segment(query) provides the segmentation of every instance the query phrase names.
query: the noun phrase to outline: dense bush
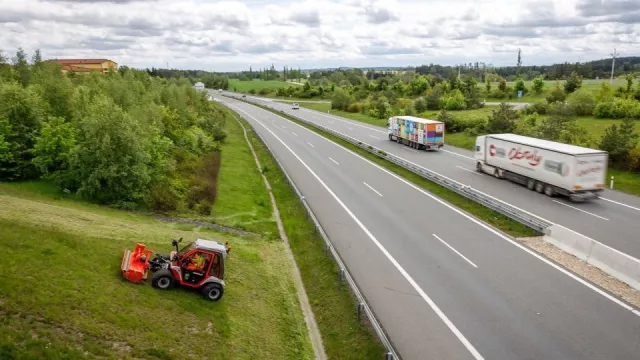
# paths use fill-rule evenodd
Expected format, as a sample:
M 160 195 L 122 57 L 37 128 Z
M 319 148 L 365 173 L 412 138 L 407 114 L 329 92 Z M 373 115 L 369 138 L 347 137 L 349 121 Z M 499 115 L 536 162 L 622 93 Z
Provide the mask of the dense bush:
M 207 100 L 205 94 L 195 90 L 188 79 L 163 79 L 150 76 L 148 72 L 124 68 L 119 71 L 106 74 L 64 75 L 58 64 L 43 62 L 29 64 L 17 58 L 12 66 L 0 64 L 3 69 L 0 80 L 0 180 L 19 180 L 45 178 L 92 201 L 130 209 L 143 204 L 159 211 L 170 211 L 193 204 L 204 210 L 210 209 L 215 200 L 220 143 L 225 140 L 224 125 L 224 110 L 215 103 Z M 219 77 L 208 81 L 220 81 Z
M 595 100 L 594 96 L 591 91 L 584 89 L 579 89 L 568 96 L 566 101 L 572 109 L 575 114 L 581 116 L 588 116 L 593 114 L 595 106 Z
M 598 118 L 609 118 L 618 119 L 627 117 L 636 119 L 640 119 L 640 102 L 632 99 L 626 99 L 614 97 L 606 101 L 598 103 L 593 113 Z

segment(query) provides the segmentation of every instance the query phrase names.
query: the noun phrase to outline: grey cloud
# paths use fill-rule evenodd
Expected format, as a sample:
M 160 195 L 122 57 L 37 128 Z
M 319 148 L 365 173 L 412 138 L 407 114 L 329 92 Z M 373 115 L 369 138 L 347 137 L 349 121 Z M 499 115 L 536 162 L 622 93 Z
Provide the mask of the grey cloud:
M 164 34 L 164 30 L 154 29 L 138 29 L 120 28 L 113 31 L 114 35 L 120 36 L 137 37 L 153 37 L 160 36 Z
M 215 52 L 232 53 L 237 52 L 233 47 L 231 41 L 227 40 L 223 40 L 211 46 L 211 49 Z
M 42 0 L 40 1 L 49 2 L 53 2 L 76 3 L 106 3 L 125 4 L 137 2 L 156 2 L 159 0 Z
M 447 39 L 454 40 L 466 40 L 475 39 L 479 37 L 482 33 L 480 31 L 473 29 L 469 28 L 465 28 L 463 29 L 454 31 L 452 34 L 446 35 Z
M 317 27 L 320 23 L 320 16 L 317 10 L 306 10 L 304 11 L 295 12 L 290 16 L 290 20 L 296 23 L 302 24 L 313 27 Z
M 360 47 L 361 53 L 368 55 L 401 55 L 422 54 L 422 50 L 408 47 L 382 47 L 370 46 L 366 46 L 361 48 Z
M 580 0 L 576 6 L 576 8 L 579 12 L 580 15 L 589 17 L 624 14 L 624 13 L 638 11 L 640 7 L 640 3 L 636 0 Z
M 625 14 L 614 15 L 603 19 L 603 22 L 614 22 L 628 24 L 640 24 L 640 9 L 639 11 L 624 13 Z M 636 6 L 640 7 L 640 3 Z
M 434 38 L 442 34 L 442 31 L 436 27 L 429 28 L 420 26 L 420 27 L 416 26 L 411 28 L 407 28 L 403 27 L 400 31 L 402 35 L 410 37 L 425 39 L 430 38 Z
M 364 12 L 369 22 L 375 24 L 380 24 L 395 21 L 399 19 L 391 10 L 384 8 L 379 8 L 372 5 L 364 6 Z
M 474 9 L 470 9 L 467 13 L 463 15 L 460 19 L 466 21 L 474 21 L 479 19 L 479 13 Z
M 283 51 L 284 49 L 283 45 L 275 43 L 257 43 L 259 44 L 250 45 L 249 47 L 241 49 L 241 52 L 252 54 L 262 54 L 278 52 Z
M 86 38 L 79 41 L 78 44 L 81 47 L 98 50 L 113 50 L 128 49 L 134 42 L 133 40 L 115 39 L 108 39 L 101 37 L 94 36 L 90 36 Z
M 534 38 L 539 37 L 538 31 L 534 28 L 526 27 L 514 27 L 510 28 L 502 27 L 487 27 L 482 30 L 483 34 L 501 37 L 528 38 Z

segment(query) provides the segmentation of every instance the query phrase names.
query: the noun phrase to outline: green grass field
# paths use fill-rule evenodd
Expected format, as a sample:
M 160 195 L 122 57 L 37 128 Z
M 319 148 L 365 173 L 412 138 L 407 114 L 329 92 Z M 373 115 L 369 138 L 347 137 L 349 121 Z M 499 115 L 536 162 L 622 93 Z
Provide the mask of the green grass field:
M 281 242 L 228 236 L 191 226 L 160 222 L 149 217 L 84 204 L 58 195 L 51 197 L 47 189 L 36 194 L 25 189 L 39 187 L 35 182 L 26 187 L 0 183 L 0 248 L 5 258 L 0 274 L 0 359 L 28 359 L 135 358 L 152 359 L 257 358 L 312 358 L 312 352 L 290 274 L 290 268 Z M 234 249 L 227 261 L 225 297 L 219 303 L 211 303 L 202 299 L 197 292 L 175 289 L 166 292 L 154 289 L 149 284 L 137 285 L 124 280 L 118 271 L 124 250 L 140 242 L 157 251 L 170 251 L 170 239 L 180 237 L 188 241 L 198 238 L 230 241 Z

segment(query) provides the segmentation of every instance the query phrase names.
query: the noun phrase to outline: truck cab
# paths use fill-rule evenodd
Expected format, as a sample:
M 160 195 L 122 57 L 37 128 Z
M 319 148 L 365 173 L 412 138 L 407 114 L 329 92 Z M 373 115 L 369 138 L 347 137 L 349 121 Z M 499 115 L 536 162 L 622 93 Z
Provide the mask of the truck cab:
M 479 161 L 484 161 L 485 157 L 485 151 L 484 147 L 485 143 L 485 136 L 478 136 L 476 139 L 475 143 L 474 154 L 474 158 Z

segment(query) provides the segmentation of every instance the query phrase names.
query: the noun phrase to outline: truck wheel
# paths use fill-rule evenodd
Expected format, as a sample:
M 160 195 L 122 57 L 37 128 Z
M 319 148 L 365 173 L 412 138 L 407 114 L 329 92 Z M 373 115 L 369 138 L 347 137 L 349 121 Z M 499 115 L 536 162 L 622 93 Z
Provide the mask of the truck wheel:
M 173 275 L 170 270 L 166 269 L 162 269 L 153 274 L 152 280 L 152 286 L 156 288 L 165 290 L 170 288 L 174 286 L 175 282 Z
M 537 182 L 535 188 L 535 190 L 539 193 L 543 193 L 545 186 L 546 185 L 540 182 Z
M 390 133 L 388 137 L 390 141 L 394 140 L 392 138 L 392 136 Z
M 481 173 L 483 172 L 482 169 L 482 165 L 479 161 L 476 166 L 476 171 Z
M 201 290 L 201 292 L 204 298 L 210 301 L 218 301 L 223 296 L 224 290 L 221 284 L 217 283 L 209 283 L 204 286 Z
M 535 180 L 531 179 L 528 179 L 527 184 L 527 188 L 530 190 L 534 190 L 535 188 Z
M 547 185 L 544 190 L 545 195 L 547 195 L 549 197 L 553 197 L 555 194 L 555 192 L 552 186 L 548 185 Z

